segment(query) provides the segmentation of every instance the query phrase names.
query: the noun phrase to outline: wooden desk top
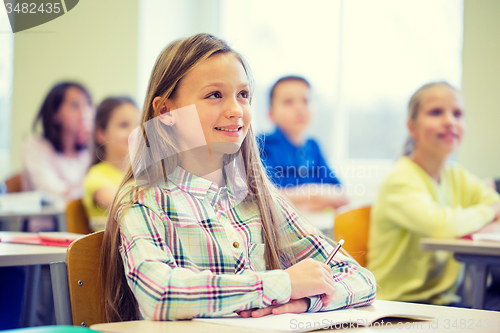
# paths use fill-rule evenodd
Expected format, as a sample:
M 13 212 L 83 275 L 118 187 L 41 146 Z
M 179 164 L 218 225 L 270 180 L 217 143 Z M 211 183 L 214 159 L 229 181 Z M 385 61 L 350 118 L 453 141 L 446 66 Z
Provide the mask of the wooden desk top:
M 492 241 L 477 241 L 458 239 L 442 239 L 428 238 L 424 238 L 420 240 L 421 250 L 444 250 L 453 252 L 458 253 L 467 254 L 471 254 L 489 256 L 500 256 L 500 242 Z
M 21 244 L 5 243 L 0 241 L 0 266 L 21 266 L 34 265 L 49 264 L 56 261 L 65 261 L 67 249 L 66 247 Z M 0 239 L 7 237 L 27 237 L 34 234 L 30 233 L 14 232 L 0 232 Z
M 368 312 L 375 309 L 381 311 L 391 311 L 395 313 L 406 313 L 416 315 L 421 315 L 432 316 L 436 318 L 433 322 L 428 322 L 392 321 L 392 328 L 387 325 L 383 326 L 366 328 L 361 327 L 347 330 L 360 330 L 364 332 L 373 332 L 409 330 L 414 331 L 439 333 L 444 332 L 498 332 L 500 329 L 500 313 L 492 311 L 476 310 L 410 303 L 383 301 L 376 300 L 373 305 L 365 308 Z M 231 333 L 236 332 L 256 332 L 255 330 L 193 321 L 156 322 L 144 320 L 118 323 L 97 324 L 90 327 L 93 329 L 107 333 L 122 333 L 149 332 L 153 333 L 176 332 Z

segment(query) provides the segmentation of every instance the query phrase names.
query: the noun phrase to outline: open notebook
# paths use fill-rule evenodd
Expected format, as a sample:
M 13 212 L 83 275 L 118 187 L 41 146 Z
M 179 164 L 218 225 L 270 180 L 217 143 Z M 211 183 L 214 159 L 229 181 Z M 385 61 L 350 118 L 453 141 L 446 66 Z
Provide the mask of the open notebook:
M 376 310 L 371 306 L 361 308 L 339 310 L 324 312 L 296 314 L 270 315 L 259 318 L 223 317 L 221 318 L 196 318 L 192 320 L 209 323 L 263 330 L 289 332 L 303 332 L 321 329 L 339 329 L 376 326 L 380 326 L 386 328 L 390 325 L 386 322 L 380 321 L 374 325 L 373 323 L 384 318 L 397 318 L 405 320 L 420 321 L 428 321 L 436 318 L 433 317 L 385 311 Z M 391 327 L 397 328 L 398 320 L 391 320 Z

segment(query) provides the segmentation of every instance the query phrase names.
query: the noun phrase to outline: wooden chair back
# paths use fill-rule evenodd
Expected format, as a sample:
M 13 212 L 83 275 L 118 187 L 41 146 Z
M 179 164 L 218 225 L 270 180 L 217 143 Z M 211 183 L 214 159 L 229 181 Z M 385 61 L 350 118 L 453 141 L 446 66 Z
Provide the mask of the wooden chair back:
M 343 239 L 346 241 L 343 247 L 361 266 L 366 267 L 367 259 L 366 261 L 369 228 L 371 207 L 369 206 L 348 211 L 336 216 L 334 224 L 334 237 L 336 241 Z
M 7 193 L 21 192 L 22 190 L 22 174 L 20 173 L 15 175 L 14 175 L 7 179 L 5 182 L 7 189 Z
M 66 216 L 67 226 L 68 232 L 84 234 L 88 234 L 92 232 L 86 212 L 81 199 L 72 201 L 67 207 L 66 210 Z
M 89 327 L 94 324 L 105 322 L 104 311 L 104 301 L 102 298 L 101 287 L 98 278 L 98 272 L 100 260 L 100 253 L 104 230 L 83 237 L 75 241 L 69 246 L 66 257 L 66 262 L 68 277 L 68 283 L 71 307 L 72 313 L 73 325 L 84 326 Z

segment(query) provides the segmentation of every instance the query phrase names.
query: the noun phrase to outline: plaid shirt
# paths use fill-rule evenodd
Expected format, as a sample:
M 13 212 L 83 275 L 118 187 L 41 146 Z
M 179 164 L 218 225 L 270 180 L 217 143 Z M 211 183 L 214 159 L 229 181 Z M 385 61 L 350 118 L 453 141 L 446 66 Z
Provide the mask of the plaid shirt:
M 135 202 L 130 209 L 119 209 L 116 216 L 120 222 L 121 242 L 120 250 L 128 283 L 137 299 L 142 316 L 146 319 L 167 320 L 222 316 L 237 310 L 266 307 L 275 304 L 284 304 L 290 300 L 291 288 L 289 275 L 283 270 L 266 270 L 259 208 L 254 202 L 244 201 L 236 206 L 230 192 L 231 186 L 221 187 L 203 178 L 194 176 L 178 166 L 164 185 L 150 189 Z M 370 272 L 339 252 L 330 264 L 335 282 L 335 299 L 325 309 L 319 296 L 311 297 L 309 312 L 367 305 L 374 301 L 376 290 L 375 280 Z M 323 262 L 334 248 L 311 225 L 303 223 L 292 208 L 282 200 L 278 200 L 286 221 L 286 227 L 294 242 L 292 248 L 297 262 L 308 257 Z M 283 262 L 284 267 L 290 266 Z

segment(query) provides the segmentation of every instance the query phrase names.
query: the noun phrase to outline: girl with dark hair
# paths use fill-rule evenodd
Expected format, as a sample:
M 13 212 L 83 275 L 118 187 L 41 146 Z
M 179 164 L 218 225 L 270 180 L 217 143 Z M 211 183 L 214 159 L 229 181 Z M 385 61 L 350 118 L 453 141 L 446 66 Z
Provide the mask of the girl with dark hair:
M 82 85 L 72 82 L 63 82 L 54 86 L 46 97 L 34 123 L 33 128 L 40 122 L 42 126 L 42 135 L 29 138 L 25 144 L 23 154 L 23 165 L 24 169 L 23 190 L 38 190 L 60 198 L 66 201 L 81 198 L 82 194 L 82 182 L 90 164 L 90 155 L 87 146 L 90 138 L 93 110 L 90 94 Z M 51 222 L 46 219 L 30 220 L 29 231 L 38 231 L 52 227 Z
M 95 120 L 93 159 L 93 164 L 83 181 L 84 192 L 83 201 L 92 229 L 97 230 L 104 229 L 107 217 L 107 209 L 111 204 L 124 175 L 124 166 L 128 152 L 128 138 L 133 129 L 138 125 L 140 113 L 133 100 L 127 97 L 111 97 L 104 100 L 97 108 Z

